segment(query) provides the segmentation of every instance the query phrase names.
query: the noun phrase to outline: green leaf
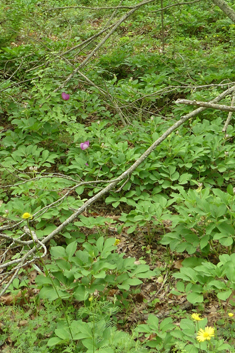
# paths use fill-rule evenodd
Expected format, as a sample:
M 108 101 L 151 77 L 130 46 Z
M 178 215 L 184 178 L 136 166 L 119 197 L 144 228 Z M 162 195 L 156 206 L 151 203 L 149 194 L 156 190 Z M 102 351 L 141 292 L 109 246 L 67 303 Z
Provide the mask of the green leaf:
M 182 293 L 173 289 L 172 289 L 170 293 L 172 293 L 174 295 L 178 296 L 182 295 Z
M 186 319 L 182 319 L 180 323 L 180 327 L 185 334 L 191 337 L 192 336 L 195 334 L 195 326 L 193 322 L 191 321 L 193 320 Z
M 135 328 L 136 333 L 137 332 L 143 332 L 149 334 L 153 333 L 152 332 L 152 327 L 151 329 L 150 324 L 141 324 L 139 325 Z M 157 329 L 158 331 L 158 327 L 157 325 Z M 150 315 L 152 315 L 151 313 Z
M 214 287 L 221 290 L 222 289 L 226 289 L 227 287 L 225 283 L 221 281 L 217 280 L 214 280 L 210 281 L 208 285 L 211 287 Z
M 190 268 L 186 268 L 184 267 L 180 269 L 180 273 L 177 273 L 173 275 L 176 278 L 180 278 L 184 280 L 189 281 L 197 282 L 198 278 L 197 276 L 197 272 L 194 269 Z
M 66 248 L 66 252 L 68 256 L 68 260 L 71 261 L 71 259 L 75 253 L 77 249 L 77 242 L 75 241 L 73 242 L 71 242 Z
M 77 339 L 88 338 L 88 337 L 92 338 L 93 336 L 93 331 L 91 327 L 90 328 L 89 323 L 84 322 L 81 320 L 73 320 L 73 321 L 71 324 L 71 330 L 73 335 L 76 335 L 72 338 Z
M 167 318 L 163 320 L 160 325 L 160 329 L 164 332 L 168 330 L 173 330 L 175 327 L 176 326 L 172 324 L 172 318 Z
M 184 335 L 182 331 L 178 330 L 175 330 L 170 333 L 171 335 L 172 336 L 181 340 L 184 340 Z
M 15 289 L 19 288 L 19 284 L 20 282 L 18 278 L 16 278 L 14 279 L 12 285 L 13 283 L 14 288 L 17 288 Z
M 104 241 L 104 237 L 103 236 L 99 238 L 96 243 L 97 248 L 100 253 L 102 252 Z
M 65 342 L 58 337 L 52 337 L 54 338 L 50 338 L 47 343 L 48 346 L 50 347 L 55 346 L 55 345 L 64 343 Z
M 70 270 L 70 265 L 68 261 L 64 259 L 57 259 L 56 261 L 56 265 L 62 270 Z M 54 272 L 53 264 L 51 270 L 52 268 Z M 57 271 L 56 267 L 55 266 L 55 271 Z M 61 271 L 60 272 L 61 274 Z
M 85 186 L 83 185 L 79 186 L 75 189 L 75 192 L 79 195 L 80 195 L 84 192 Z
M 156 333 L 158 332 L 159 328 L 158 329 L 159 322 L 158 318 L 155 315 L 151 314 L 148 317 L 147 323 L 151 326 L 151 330 L 152 330 Z
M 63 328 L 58 328 L 60 329 L 55 329 L 55 334 L 61 339 L 65 340 L 69 340 L 71 339 L 71 335 L 68 328 L 67 329 Z
M 74 291 L 74 293 L 73 293 L 76 300 L 80 301 L 84 301 L 88 298 L 89 294 L 85 287 L 81 285 L 79 285 Z
M 201 265 L 201 263 L 205 260 L 202 258 L 194 257 L 190 257 L 188 258 L 187 258 L 183 260 L 182 264 L 184 267 L 188 267 L 195 268 L 197 266 Z
M 143 283 L 140 279 L 136 278 L 131 278 L 127 279 L 127 280 L 123 282 L 123 284 L 127 284 L 131 286 L 135 286 Z
M 203 236 L 200 241 L 200 248 L 203 249 L 208 245 L 210 238 L 210 236 L 206 234 L 206 235 Z
M 228 221 L 224 221 L 226 222 L 222 222 L 217 225 L 217 226 L 221 233 L 223 233 L 223 236 L 227 235 L 232 236 L 230 235 L 234 235 L 234 228 L 232 224 L 228 223 Z
M 189 182 L 191 180 L 192 176 L 192 175 L 188 173 L 183 173 L 185 174 L 180 175 L 179 182 L 179 184 L 185 184 Z
M 235 281 L 235 276 L 234 265 L 234 261 L 231 261 L 229 262 L 224 265 L 224 269 L 223 274 L 225 274 L 227 277 L 230 282 L 231 280 L 231 282 L 234 287 Z
M 39 286 L 41 285 L 45 285 L 47 284 L 52 285 L 52 280 L 47 276 L 42 275 L 38 275 L 35 279 L 35 281 Z
M 106 276 L 106 271 L 101 271 L 101 272 L 95 275 L 94 273 L 93 277 L 96 278 L 105 278 Z
M 203 295 L 195 292 L 193 292 L 187 295 L 187 300 L 191 303 L 193 304 L 198 303 L 202 303 L 203 301 Z
M 183 282 L 178 281 L 176 285 L 177 290 L 180 292 L 184 292 L 185 291 L 185 287 Z
M 113 250 L 116 250 L 116 247 L 114 246 L 115 240 L 115 238 L 111 238 L 113 237 L 106 239 L 104 243 L 102 251 L 100 256 L 102 257 L 100 258 L 106 258 L 111 254 Z
M 232 292 L 232 290 L 227 290 L 229 291 L 219 292 L 217 295 L 217 296 L 219 299 L 224 301 L 228 299 Z
M 136 278 L 129 278 L 125 280 L 119 285 L 118 286 L 119 289 L 129 290 L 130 286 L 135 286 L 143 283 L 142 282 L 142 281 Z
M 50 251 L 52 256 L 55 258 L 59 258 L 62 257 L 67 258 L 67 255 L 64 247 L 58 246 L 54 247 L 52 247 Z
M 137 275 L 135 276 L 142 279 L 149 278 L 153 277 L 160 274 L 160 270 L 158 270 L 157 268 L 153 271 L 150 270 L 142 273 L 140 273 Z
M 127 234 L 129 234 L 133 233 L 136 229 L 137 225 L 135 225 L 127 229 Z
M 199 352 L 198 348 L 197 348 L 194 346 L 190 344 L 184 347 L 184 351 L 187 353 L 198 353 Z
M 217 348 L 218 351 L 227 351 L 225 350 L 229 351 L 228 350 L 232 352 L 232 346 L 231 346 L 228 344 L 223 344 L 218 347 Z
M 109 203 L 117 202 L 117 197 L 109 196 L 105 199 L 106 204 L 111 204 Z
M 39 297 L 40 297 L 44 299 L 49 299 L 47 300 L 52 301 L 59 298 L 57 293 L 55 289 L 52 287 L 44 287 L 40 290 Z
M 227 187 L 227 193 L 232 196 L 234 196 L 233 187 L 232 183 L 231 185 L 230 183 Z
M 131 277 L 134 277 L 132 276 L 137 275 L 144 272 L 149 271 L 149 265 L 141 264 L 137 266 L 136 266 L 135 270 L 131 273 Z
M 227 237 L 229 238 L 222 238 L 219 240 L 220 244 L 226 247 L 231 246 L 233 243 L 233 238 L 231 237 Z
M 101 353 L 115 353 L 113 349 L 110 347 L 106 348 L 100 348 L 98 352 Z
M 49 151 L 48 150 L 44 150 L 42 153 L 42 162 L 45 162 L 47 159 L 49 155 Z

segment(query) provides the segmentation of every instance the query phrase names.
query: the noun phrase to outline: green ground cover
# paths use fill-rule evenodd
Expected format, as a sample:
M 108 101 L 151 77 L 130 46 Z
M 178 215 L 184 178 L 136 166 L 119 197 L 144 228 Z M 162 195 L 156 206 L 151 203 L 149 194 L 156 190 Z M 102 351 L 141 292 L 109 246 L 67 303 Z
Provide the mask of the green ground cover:
M 144 152 L 174 124 L 195 109 L 190 105 L 175 103 L 179 99 L 209 102 L 234 85 L 235 24 L 211 1 L 176 3 L 167 0 L 146 2 L 134 10 L 140 2 L 132 0 L 121 1 L 71 0 L 67 1 L 3 0 L 0 6 L 0 241 L 1 271 L 0 342 L 1 352 L 86 352 L 90 353 L 147 352 L 235 352 L 234 341 L 235 240 L 234 236 L 235 196 L 235 156 L 233 120 L 223 128 L 229 112 L 209 108 L 193 116 L 167 136 L 142 163 L 106 193 L 100 192 L 133 165 Z M 233 96 L 231 92 L 219 102 L 230 107 Z M 96 202 L 89 202 L 97 193 L 101 193 Z M 235 10 L 233 0 L 226 3 Z M 75 212 L 81 208 L 81 212 L 72 218 Z

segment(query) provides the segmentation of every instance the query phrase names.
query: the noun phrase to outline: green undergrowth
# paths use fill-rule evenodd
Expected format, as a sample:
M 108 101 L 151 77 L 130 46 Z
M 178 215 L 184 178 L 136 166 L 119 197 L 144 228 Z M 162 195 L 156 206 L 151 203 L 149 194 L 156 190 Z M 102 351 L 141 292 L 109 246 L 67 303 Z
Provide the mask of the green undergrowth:
M 211 101 L 235 82 L 234 58 L 235 24 L 215 5 L 202 2 L 172 6 L 171 1 L 163 1 L 164 14 L 161 18 L 160 2 L 151 2 L 141 7 L 125 20 L 92 57 L 90 61 L 73 76 L 73 72 L 110 31 L 94 36 L 106 26 L 114 25 L 129 9 L 94 9 L 94 7 L 135 6 L 136 2 L 131 0 L 120 3 L 114 0 L 104 2 L 93 0 L 65 1 L 3 0 L 0 6 L 0 72 L 2 79 L 0 83 L 0 224 L 4 236 L 28 240 L 24 226 L 35 232 L 39 241 L 52 232 L 90 198 L 129 168 L 163 133 L 183 116 L 194 109 L 189 105 L 174 103 L 179 98 L 202 101 Z M 0 347 L 3 352 L 86 352 L 90 353 L 147 352 L 234 352 L 234 302 L 235 278 L 234 274 L 235 220 L 234 162 L 235 157 L 233 120 L 223 133 L 227 112 L 207 109 L 188 121 L 168 136 L 127 178 L 99 200 L 103 211 L 97 214 L 93 205 L 62 229 L 48 244 L 48 256 L 33 265 L 37 274 L 36 283 L 29 282 L 28 269 L 20 271 L 6 292 L 16 302 L 12 308 L 0 307 Z M 194 320 L 188 313 L 175 320 L 169 316 L 159 320 L 152 306 L 146 302 L 148 319 L 144 321 L 136 314 L 136 324 L 128 326 L 128 317 L 135 305 L 133 298 L 146 285 L 168 274 L 168 295 L 176 299 L 184 296 L 202 316 L 202 320 Z M 138 259 L 118 250 L 118 243 L 123 234 L 135 245 L 140 234 L 144 234 L 144 246 L 151 255 L 151 262 L 146 255 Z M 220 314 L 217 321 L 212 322 L 204 315 L 205 307 L 214 301 L 218 304 Z M 22 245 L 21 251 L 11 249 L 11 259 L 18 261 L 29 249 L 32 244 Z M 153 266 L 159 259 L 151 249 L 161 249 L 162 267 Z M 167 265 L 167 261 L 172 264 L 178 255 L 183 259 L 181 268 Z M 9 239 L 1 242 L 2 253 L 10 244 Z M 227 96 L 220 104 L 231 105 L 231 96 Z M 29 299 L 26 294 L 33 288 L 37 292 Z M 71 78 L 65 86 L 58 89 L 70 74 Z M 200 342 L 200 332 L 210 338 Z M 110 236 L 110 230 L 115 231 L 116 239 Z M 228 5 L 235 9 L 233 1 L 227 1 Z M 21 221 L 17 227 L 10 227 Z
M 82 307 L 75 308 L 68 302 L 66 306 L 66 314 L 73 331 L 73 343 L 71 339 L 64 313 L 65 308 L 58 302 L 52 305 L 45 301 L 42 307 L 39 303 L 25 304 L 20 306 L 15 304 L 13 307 L 0 307 L 1 315 L 1 351 L 5 353 L 9 352 L 18 353 L 27 351 L 44 353 L 49 352 L 53 353 L 66 352 L 94 352 L 97 347 L 93 347 L 92 343 L 99 342 L 99 346 L 110 347 L 98 350 L 101 352 L 119 352 L 133 352 L 144 353 L 148 351 L 133 339 L 135 338 L 122 331 L 117 331 L 114 318 L 119 309 L 116 305 L 103 301 L 86 304 Z M 47 339 L 55 332 L 54 338 Z M 8 341 L 8 345 L 3 343 Z

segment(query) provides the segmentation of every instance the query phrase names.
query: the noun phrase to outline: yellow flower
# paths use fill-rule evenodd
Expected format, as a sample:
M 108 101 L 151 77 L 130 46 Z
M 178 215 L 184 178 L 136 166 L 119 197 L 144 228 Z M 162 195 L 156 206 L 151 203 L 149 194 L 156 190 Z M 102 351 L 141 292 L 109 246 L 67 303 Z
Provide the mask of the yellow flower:
M 192 319 L 196 321 L 199 321 L 204 319 L 200 318 L 200 314 L 195 313 L 194 312 L 191 316 Z
M 232 313 L 228 313 L 229 318 L 230 317 L 233 317 L 235 315 Z
M 30 219 L 28 218 L 32 219 L 32 215 L 29 213 L 27 212 L 23 214 L 22 217 L 24 219 Z
M 214 328 L 210 327 L 205 327 L 205 330 L 201 329 L 198 331 L 197 335 L 197 339 L 199 342 L 203 342 L 207 340 L 211 340 L 212 337 L 214 337 L 214 332 L 215 332 Z
M 114 243 L 114 246 L 118 245 L 120 242 L 119 238 L 118 240 L 117 238 Z
M 91 302 L 93 301 L 94 297 L 92 296 L 90 296 L 88 300 Z

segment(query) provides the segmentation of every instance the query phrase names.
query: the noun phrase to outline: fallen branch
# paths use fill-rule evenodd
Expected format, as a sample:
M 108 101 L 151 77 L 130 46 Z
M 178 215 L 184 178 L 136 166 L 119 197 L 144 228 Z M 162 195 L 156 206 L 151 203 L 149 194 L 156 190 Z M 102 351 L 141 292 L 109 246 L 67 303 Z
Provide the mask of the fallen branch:
M 230 121 L 232 117 L 232 112 L 230 111 L 229 113 L 223 129 L 222 132 L 226 132 Z M 233 107 L 235 102 L 235 93 L 233 93 L 231 104 L 231 107 Z
M 229 6 L 225 0 L 212 0 L 212 2 L 220 8 L 235 24 L 235 11 Z
M 182 99 L 178 99 L 175 103 L 177 104 L 178 103 L 183 104 L 194 105 L 202 107 L 216 109 L 224 111 L 235 112 L 235 108 L 234 106 L 230 106 L 224 105 L 216 104 L 209 102 L 204 102 L 193 100 Z

